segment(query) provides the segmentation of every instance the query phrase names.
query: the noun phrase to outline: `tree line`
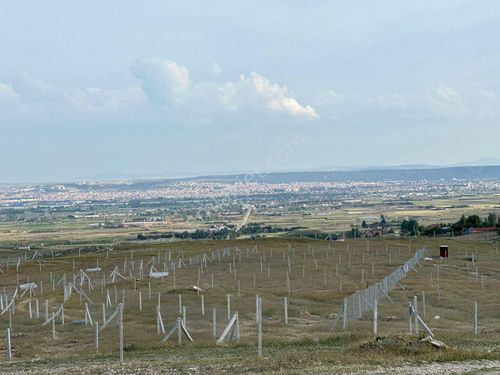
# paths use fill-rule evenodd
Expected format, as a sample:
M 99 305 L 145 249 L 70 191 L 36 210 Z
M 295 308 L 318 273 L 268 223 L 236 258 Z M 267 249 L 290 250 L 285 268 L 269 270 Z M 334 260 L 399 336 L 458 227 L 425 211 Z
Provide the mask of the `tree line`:
M 482 218 L 478 215 L 474 214 L 466 217 L 464 213 L 457 222 L 449 223 L 443 223 L 427 226 L 420 225 L 416 219 L 405 219 L 401 224 L 401 234 L 412 236 L 419 235 L 423 235 L 427 236 L 445 234 L 451 232 L 456 235 L 461 235 L 465 234 L 466 230 L 470 228 L 475 228 L 496 227 L 500 235 L 500 224 L 498 215 L 494 212 L 490 212 L 488 215 Z

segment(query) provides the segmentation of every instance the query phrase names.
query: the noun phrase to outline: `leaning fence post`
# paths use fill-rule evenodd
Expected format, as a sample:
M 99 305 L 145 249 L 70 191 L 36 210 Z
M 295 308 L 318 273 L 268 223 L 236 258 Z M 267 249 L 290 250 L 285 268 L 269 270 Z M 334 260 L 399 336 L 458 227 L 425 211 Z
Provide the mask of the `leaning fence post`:
M 478 316 L 477 303 L 475 300 L 473 303 L 473 334 L 476 335 L 477 335 L 478 331 L 478 323 L 477 325 Z

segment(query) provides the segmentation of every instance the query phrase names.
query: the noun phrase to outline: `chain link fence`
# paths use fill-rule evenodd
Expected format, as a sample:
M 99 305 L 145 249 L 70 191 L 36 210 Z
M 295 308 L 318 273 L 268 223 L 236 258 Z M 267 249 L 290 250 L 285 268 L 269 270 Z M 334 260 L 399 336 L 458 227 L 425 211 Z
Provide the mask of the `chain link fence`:
M 404 241 L 291 241 L 275 240 L 231 242 L 212 241 L 146 246 L 125 245 L 112 251 L 58 256 L 51 253 L 18 254 L 1 264 L 0 326 L 4 339 L 0 345 L 3 360 L 105 355 L 127 358 L 127 353 L 197 348 L 213 349 L 243 347 L 257 355 L 266 352 L 266 348 L 307 340 L 327 340 L 333 337 L 344 337 L 348 345 L 377 336 L 389 337 L 409 334 L 431 336 L 459 348 L 493 350 L 500 336 L 500 299 L 497 292 L 500 281 L 498 248 L 490 244 L 450 243 L 450 257 L 442 260 L 437 253 L 437 242 L 421 244 Z

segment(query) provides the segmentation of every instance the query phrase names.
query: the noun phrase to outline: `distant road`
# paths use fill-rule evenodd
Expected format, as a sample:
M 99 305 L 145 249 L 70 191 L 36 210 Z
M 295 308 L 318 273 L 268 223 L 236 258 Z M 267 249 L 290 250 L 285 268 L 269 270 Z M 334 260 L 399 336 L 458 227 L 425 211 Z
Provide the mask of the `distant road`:
M 246 225 L 251 215 L 251 214 L 255 207 L 253 206 L 249 206 L 246 211 L 241 222 L 240 223 L 237 227 L 237 230 L 241 229 L 244 225 Z

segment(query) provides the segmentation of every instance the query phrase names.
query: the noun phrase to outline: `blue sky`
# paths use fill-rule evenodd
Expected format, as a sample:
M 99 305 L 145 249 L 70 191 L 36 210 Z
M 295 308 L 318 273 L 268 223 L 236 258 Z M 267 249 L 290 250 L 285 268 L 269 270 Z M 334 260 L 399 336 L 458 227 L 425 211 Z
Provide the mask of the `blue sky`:
M 487 157 L 500 158 L 500 48 L 500 3 L 495 1 L 196 1 L 95 1 L 75 2 L 45 1 L 3 2 L 0 22 L 0 182 L 59 181 L 90 177 L 157 177 L 195 174 L 276 170 L 320 169 L 341 166 L 414 164 L 450 164 Z

